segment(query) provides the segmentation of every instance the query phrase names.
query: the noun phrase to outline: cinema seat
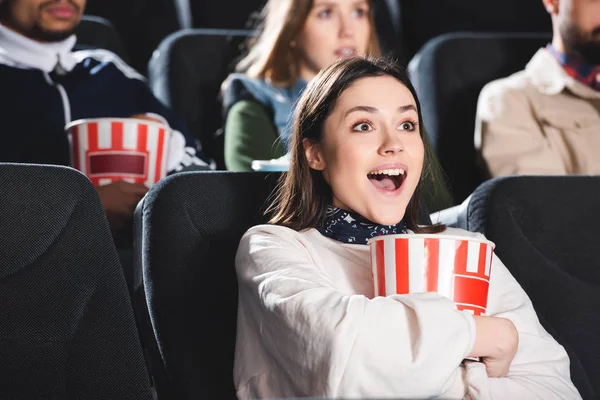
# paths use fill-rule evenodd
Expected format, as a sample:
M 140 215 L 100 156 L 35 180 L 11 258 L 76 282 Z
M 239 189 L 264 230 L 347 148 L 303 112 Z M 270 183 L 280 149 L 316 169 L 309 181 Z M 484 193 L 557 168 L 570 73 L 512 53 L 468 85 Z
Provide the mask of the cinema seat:
M 170 35 L 161 42 L 148 65 L 148 83 L 155 96 L 185 120 L 190 133 L 200 141 L 204 154 L 215 160 L 219 169 L 225 169 L 224 158 L 224 143 L 222 131 L 223 120 L 220 93 L 221 84 L 234 67 L 233 62 L 239 51 L 239 46 L 251 33 L 250 31 L 234 30 L 195 29 L 180 31 Z
M 420 100 L 424 123 L 432 145 L 438 156 L 442 167 L 448 176 L 455 204 L 460 204 L 487 177 L 478 164 L 475 151 L 474 142 L 476 107 L 480 92 L 484 85 L 493 80 L 504 77 L 523 69 L 535 52 L 550 40 L 550 34 L 468 33 L 454 33 L 441 36 L 427 43 L 409 64 L 409 73 Z
M 478 187 L 463 208 L 463 214 L 459 218 L 463 228 L 485 234 L 487 238 L 496 243 L 496 253 L 530 297 L 543 325 L 568 352 L 571 363 L 571 377 L 584 399 L 600 399 L 600 300 L 600 258 L 596 252 L 600 215 L 598 207 L 600 200 L 600 176 L 515 176 L 490 180 Z
M 74 50 L 103 49 L 108 50 L 114 53 L 127 63 L 130 61 L 123 42 L 121 36 L 111 22 L 104 18 L 96 16 L 84 15 L 76 29 L 75 33 L 77 37 L 77 41 Z
M 152 399 L 149 375 L 144 361 L 129 294 L 104 212 L 95 188 L 85 176 L 68 167 L 1 163 L 0 169 L 0 288 L 0 399 L 98 399 Z
M 135 218 L 135 267 L 138 274 L 135 282 L 134 297 L 143 341 L 149 355 L 149 362 L 155 381 L 159 399 L 235 399 L 233 381 L 233 361 L 235 344 L 237 309 L 237 282 L 234 264 L 234 258 L 241 235 L 252 226 L 267 221 L 262 212 L 264 204 L 275 185 L 279 174 L 216 172 L 186 172 L 167 177 L 154 186 L 137 208 Z

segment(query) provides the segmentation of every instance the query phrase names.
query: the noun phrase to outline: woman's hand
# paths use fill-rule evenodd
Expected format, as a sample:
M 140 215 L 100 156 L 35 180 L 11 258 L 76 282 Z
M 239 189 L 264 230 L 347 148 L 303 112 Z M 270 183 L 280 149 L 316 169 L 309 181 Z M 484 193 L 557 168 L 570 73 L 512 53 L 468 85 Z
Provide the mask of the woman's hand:
M 503 377 L 507 375 L 509 370 L 510 365 L 516 353 L 518 345 L 518 333 L 512 321 L 504 318 L 481 316 L 474 316 L 476 328 L 476 338 L 474 347 L 468 357 L 480 357 L 485 365 L 489 377 Z

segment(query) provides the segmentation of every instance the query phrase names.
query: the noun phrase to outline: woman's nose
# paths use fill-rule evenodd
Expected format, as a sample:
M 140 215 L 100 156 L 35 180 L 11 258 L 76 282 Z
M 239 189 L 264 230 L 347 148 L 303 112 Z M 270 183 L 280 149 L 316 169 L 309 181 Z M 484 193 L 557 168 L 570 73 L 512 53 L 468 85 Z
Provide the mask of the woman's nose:
M 346 15 L 342 15 L 340 19 L 340 37 L 352 37 L 354 33 L 354 26 L 353 28 L 354 22 L 352 16 Z
M 404 150 L 404 145 L 400 137 L 397 132 L 385 132 L 383 140 L 380 148 L 380 152 L 385 155 L 395 154 Z

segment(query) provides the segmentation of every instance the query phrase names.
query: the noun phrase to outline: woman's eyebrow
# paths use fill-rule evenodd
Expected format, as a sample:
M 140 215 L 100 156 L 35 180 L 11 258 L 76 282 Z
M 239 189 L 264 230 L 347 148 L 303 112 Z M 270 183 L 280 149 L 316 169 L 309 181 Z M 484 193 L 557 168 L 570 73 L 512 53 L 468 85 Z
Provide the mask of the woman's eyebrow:
M 335 7 L 340 5 L 339 2 L 326 0 L 321 1 L 317 0 L 313 3 L 313 8 L 323 6 Z M 359 6 L 363 6 L 363 5 L 368 7 L 369 3 L 365 0 L 357 0 L 359 1 L 355 1 L 352 5 L 355 7 Z
M 416 107 L 412 104 L 407 105 L 403 106 L 402 106 L 398 108 L 398 112 L 401 113 L 403 113 L 412 110 L 416 112 L 418 112 L 417 111 Z
M 360 111 L 371 113 L 377 113 L 380 111 L 376 108 L 371 106 L 359 105 L 360 106 L 356 106 L 349 109 L 345 112 L 344 117 L 348 115 L 353 112 Z M 400 113 L 404 113 L 411 110 L 417 112 L 415 105 L 411 104 L 407 105 L 398 107 L 397 111 Z
M 314 2 L 313 7 L 313 8 L 318 7 L 325 6 L 334 7 L 339 5 L 337 2 L 333 1 L 326 1 L 328 0 L 320 1 L 318 0 Z
M 371 106 L 358 105 L 360 106 L 356 106 L 349 109 L 345 112 L 344 117 L 345 117 L 351 113 L 354 112 L 358 111 L 362 111 L 370 113 L 376 113 L 380 111 L 376 108 Z

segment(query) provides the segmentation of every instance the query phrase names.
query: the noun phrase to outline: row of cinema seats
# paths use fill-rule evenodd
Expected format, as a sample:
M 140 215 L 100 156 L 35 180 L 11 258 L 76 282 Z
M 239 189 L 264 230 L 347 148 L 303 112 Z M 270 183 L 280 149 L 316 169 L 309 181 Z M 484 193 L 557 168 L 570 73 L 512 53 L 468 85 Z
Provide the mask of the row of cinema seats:
M 412 79 L 420 98 L 427 133 L 448 177 L 455 204 L 460 204 L 487 176 L 484 168 L 477 159 L 474 144 L 475 117 L 478 95 L 485 84 L 523 69 L 537 49 L 544 46 L 551 38 L 550 34 L 509 33 L 472 33 L 445 34 L 429 41 L 412 59 L 408 67 Z M 225 169 L 223 154 L 223 119 L 220 95 L 220 87 L 240 53 L 240 47 L 252 32 L 244 30 L 193 29 L 180 31 L 168 36 L 157 48 L 148 66 L 148 83 L 157 98 L 177 112 L 186 122 L 190 131 L 202 144 L 204 152 L 215 160 L 219 169 Z M 118 42 L 110 41 L 113 45 L 118 46 Z
M 131 304 L 104 214 L 92 184 L 79 172 L 65 167 L 0 164 L 0 280 L 0 398 L 151 399 L 151 375 L 157 399 L 235 399 L 232 375 L 236 322 L 237 297 L 234 258 L 240 236 L 251 226 L 265 221 L 263 207 L 277 180 L 277 174 L 213 172 L 191 172 L 171 175 L 153 187 L 136 209 L 136 279 Z M 463 208 L 459 226 L 483 233 L 496 244 L 496 252 L 530 296 L 544 326 L 565 347 L 570 356 L 572 378 L 584 399 L 598 399 L 600 394 L 600 259 L 595 252 L 600 215 L 598 208 L 600 177 L 541 177 L 522 176 L 491 180 L 478 187 Z

